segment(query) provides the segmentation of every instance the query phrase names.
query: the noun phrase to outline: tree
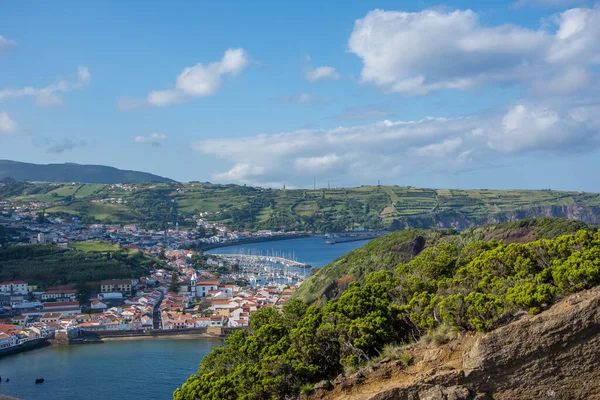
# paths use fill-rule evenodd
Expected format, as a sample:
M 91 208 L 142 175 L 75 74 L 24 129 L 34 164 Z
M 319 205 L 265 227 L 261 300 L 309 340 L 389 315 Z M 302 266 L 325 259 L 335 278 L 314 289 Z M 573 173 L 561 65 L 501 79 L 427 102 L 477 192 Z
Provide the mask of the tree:
M 75 287 L 76 291 L 77 289 L 77 294 L 78 300 L 80 304 L 87 304 L 92 293 L 93 292 L 91 288 L 84 282 L 79 282 Z
M 174 270 L 171 275 L 171 280 L 170 284 L 169 289 L 171 292 L 178 292 L 179 288 L 178 275 Z

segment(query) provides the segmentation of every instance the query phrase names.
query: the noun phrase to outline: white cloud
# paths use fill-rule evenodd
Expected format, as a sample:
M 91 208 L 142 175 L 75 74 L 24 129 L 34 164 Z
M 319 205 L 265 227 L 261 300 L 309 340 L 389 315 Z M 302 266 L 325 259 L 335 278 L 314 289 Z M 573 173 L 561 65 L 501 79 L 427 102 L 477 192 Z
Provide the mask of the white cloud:
M 302 93 L 295 96 L 283 96 L 279 98 L 279 101 L 283 103 L 300 104 L 322 104 L 332 102 L 333 98 L 325 96 L 324 97 L 314 96 L 307 93 Z
M 222 77 L 225 75 L 237 76 L 246 68 L 250 61 L 248 56 L 245 50 L 241 48 L 226 50 L 221 60 L 207 65 L 199 63 L 191 67 L 186 67 L 177 77 L 174 89 L 151 91 L 145 99 L 139 100 L 128 98 L 122 98 L 118 100 L 117 107 L 122 110 L 127 110 L 151 106 L 152 107 L 163 107 L 187 101 L 193 98 L 211 96 L 217 93 L 221 87 L 222 83 Z
M 18 128 L 18 124 L 13 120 L 10 117 L 6 112 L 0 112 L 0 134 L 10 134 L 16 132 Z
M 361 81 L 373 83 L 386 92 L 394 92 L 408 95 L 423 94 L 442 89 L 467 90 L 486 84 L 542 82 L 568 68 L 575 66 L 583 68 L 600 63 L 600 9 L 581 8 L 569 10 L 555 16 L 551 21 L 557 28 L 554 33 L 544 29 L 534 30 L 508 24 L 490 27 L 482 26 L 476 13 L 471 10 L 446 12 L 431 9 L 416 13 L 393 11 L 374 10 L 356 22 L 348 44 L 350 51 L 362 59 Z
M 305 71 L 305 79 L 310 82 L 315 82 L 319 80 L 323 80 L 327 79 L 336 80 L 340 78 L 340 74 L 333 67 L 327 66 L 323 66 L 319 67 L 308 67 Z
M 384 121 L 372 124 L 337 128 L 326 130 L 308 129 L 272 135 L 263 135 L 241 138 L 201 140 L 192 144 L 192 148 L 204 154 L 224 159 L 232 164 L 228 170 L 216 172 L 213 176 L 215 180 L 260 185 L 268 182 L 272 185 L 287 183 L 307 187 L 314 176 L 352 182 L 382 179 L 396 179 L 416 172 L 429 171 L 450 172 L 475 167 L 510 154 L 530 152 L 550 152 L 554 153 L 591 150 L 600 146 L 600 103 L 567 107 L 561 104 L 518 102 L 511 106 L 489 114 L 452 118 L 427 118 L 417 121 Z
M 77 79 L 71 82 L 59 78 L 56 83 L 47 86 L 42 88 L 26 87 L 19 89 L 6 89 L 0 90 L 0 102 L 10 99 L 16 99 L 33 96 L 37 105 L 43 107 L 63 106 L 63 100 L 59 94 L 82 89 L 90 82 L 91 76 L 87 67 L 81 66 L 78 68 Z
M 149 143 L 158 144 L 165 141 L 168 137 L 164 134 L 156 133 L 151 133 L 150 135 L 144 136 L 135 136 L 134 138 L 134 142 L 137 143 Z
M 5 38 L 4 36 L 0 35 L 0 51 L 6 51 L 16 46 L 16 42 Z
M 546 7 L 550 8 L 555 7 L 559 8 L 560 7 L 567 7 L 573 5 L 578 5 L 585 4 L 587 0 L 517 0 L 514 4 L 515 7 L 523 7 L 527 6 L 542 7 Z

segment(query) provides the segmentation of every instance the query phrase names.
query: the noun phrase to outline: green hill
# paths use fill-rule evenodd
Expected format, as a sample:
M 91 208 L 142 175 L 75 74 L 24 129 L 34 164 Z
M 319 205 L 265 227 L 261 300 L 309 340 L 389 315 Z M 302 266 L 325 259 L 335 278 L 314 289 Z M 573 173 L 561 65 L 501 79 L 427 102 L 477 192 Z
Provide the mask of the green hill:
M 600 284 L 600 232 L 588 229 L 545 239 L 578 228 L 579 224 L 561 220 L 531 220 L 521 223 L 477 228 L 461 234 L 450 232 L 430 232 L 396 233 L 377 241 L 337 261 L 347 264 L 347 269 L 360 269 L 371 262 L 375 263 L 374 272 L 361 276 L 358 282 L 352 282 L 340 296 L 323 304 L 308 306 L 296 297 L 283 304 L 283 314 L 273 307 L 266 307 L 252 314 L 249 323 L 250 329 L 236 331 L 225 340 L 225 346 L 216 348 L 201 360 L 198 371 L 173 393 L 174 400 L 288 399 L 293 398 L 326 398 L 334 382 L 337 398 L 407 399 L 412 398 L 490 398 L 488 388 L 476 396 L 474 391 L 442 392 L 440 388 L 456 385 L 456 378 L 465 376 L 452 360 L 469 359 L 469 372 L 473 365 L 485 365 L 488 371 L 479 374 L 482 387 L 489 387 L 489 376 L 502 375 L 507 368 L 514 374 L 522 374 L 524 364 L 537 371 L 568 354 L 573 360 L 582 359 L 579 343 L 585 342 L 592 353 L 598 345 L 591 339 L 598 330 L 594 313 L 597 309 L 598 296 L 587 292 L 588 301 L 584 311 L 573 312 L 570 317 L 549 323 L 557 314 L 550 309 L 557 301 L 572 294 L 596 287 Z M 535 315 L 547 311 L 544 319 L 526 318 L 529 329 L 513 332 L 512 347 L 505 351 L 517 363 L 495 357 L 502 345 L 498 334 L 488 342 L 487 357 L 474 364 L 472 354 L 456 343 L 435 349 L 453 338 L 466 339 L 475 337 L 470 332 L 489 332 L 523 318 L 525 312 Z M 540 337 L 540 332 L 552 334 L 553 342 L 540 341 L 534 350 L 520 346 L 518 340 L 526 332 Z M 423 396 L 391 389 L 389 382 L 399 385 L 414 384 L 414 378 L 428 383 L 422 387 Z M 503 386 L 504 398 L 521 398 Z M 531 383 L 528 374 L 517 383 L 526 387 Z M 448 363 L 445 368 L 435 361 L 443 358 Z M 389 365 L 398 366 L 398 372 L 392 375 Z M 579 303 L 584 295 L 572 299 L 571 305 Z M 509 244 L 498 241 L 496 237 L 515 241 Z M 377 379 L 367 381 L 366 373 Z M 386 389 L 381 396 L 373 392 Z M 415 368 L 407 370 L 414 362 Z M 426 247 L 413 256 L 422 246 Z
M 399 265 L 410 261 L 425 249 L 444 243 L 463 248 L 476 241 L 501 241 L 507 243 L 524 243 L 541 239 L 553 239 L 561 235 L 573 233 L 583 229 L 593 230 L 596 229 L 582 222 L 564 219 L 539 218 L 541 219 L 527 219 L 514 222 L 494 224 L 471 228 L 459 234 L 451 230 L 442 231 L 418 229 L 393 232 L 385 236 L 373 240 L 366 245 L 346 254 L 326 266 L 318 269 L 301 285 L 296 294 L 297 297 L 308 303 L 336 298 L 347 288 L 350 282 L 357 281 L 363 282 L 366 275 L 372 272 L 383 270 L 392 271 Z
M 82 165 L 70 163 L 42 165 L 5 160 L 0 160 L 0 180 L 11 178 L 18 181 L 66 182 L 99 183 L 143 183 L 158 182 L 162 183 L 173 182 L 173 180 L 148 173 L 135 171 L 123 170 L 107 166 L 93 165 Z
M 0 281 L 21 280 L 45 288 L 62 285 L 70 285 L 96 283 L 104 279 L 137 278 L 148 273 L 155 261 L 151 258 L 136 250 L 126 250 L 108 246 L 99 242 L 90 242 L 83 244 L 76 243 L 72 246 L 75 250 L 62 249 L 52 245 L 44 245 L 8 246 L 0 248 Z
M 448 229 L 466 229 L 472 226 L 540 217 L 569 218 L 600 225 L 600 193 L 565 192 L 546 190 L 441 190 L 394 186 L 366 186 L 362 187 L 308 190 L 302 189 L 285 190 L 194 182 L 186 183 L 148 183 L 119 187 L 107 184 L 0 182 L 0 199 L 19 206 L 32 202 L 47 202 L 47 212 L 79 216 L 85 221 L 132 223 L 162 227 L 178 222 L 181 227 L 195 227 L 194 217 L 202 213 L 204 219 L 241 231 L 266 229 L 277 230 L 298 230 L 308 232 L 339 232 L 361 226 L 368 230 L 425 228 Z

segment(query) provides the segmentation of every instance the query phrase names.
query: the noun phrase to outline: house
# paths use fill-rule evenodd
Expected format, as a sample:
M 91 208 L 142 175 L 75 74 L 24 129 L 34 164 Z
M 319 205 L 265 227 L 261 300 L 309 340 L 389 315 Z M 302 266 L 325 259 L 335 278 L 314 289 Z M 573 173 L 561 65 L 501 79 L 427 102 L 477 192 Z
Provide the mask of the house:
M 27 282 L 19 281 L 6 281 L 0 283 L 0 293 L 5 294 L 15 294 L 26 295 L 28 292 L 27 288 L 28 286 Z
M 46 324 L 54 322 L 58 323 L 59 322 L 62 315 L 62 314 L 58 312 L 59 313 L 46 313 L 40 318 L 40 322 Z
M 12 333 L 6 332 L 0 332 L 0 349 L 3 349 L 15 346 L 17 345 L 18 337 L 17 335 Z
M 78 302 L 47 302 L 43 304 L 42 313 L 60 313 L 66 315 L 77 314 L 81 314 L 81 307 Z
M 134 286 L 134 280 L 130 279 L 126 279 L 118 280 L 112 279 L 114 280 L 105 280 L 101 281 L 101 293 L 112 293 L 117 292 L 127 294 L 131 294 Z
M 225 326 L 225 323 L 226 319 L 224 316 L 220 315 L 212 315 L 210 318 L 210 326 L 213 327 L 220 327 Z
M 50 289 L 46 291 L 41 295 L 42 301 L 50 301 L 48 300 L 59 302 L 64 302 L 73 301 L 77 299 L 77 290 L 71 289 Z
M 91 302 L 91 308 L 95 310 L 102 310 L 108 308 L 107 304 L 99 300 L 95 300 Z
M 210 280 L 197 280 L 195 286 L 195 295 L 198 297 L 206 297 L 209 295 L 209 291 L 215 291 L 218 289 L 219 283 L 218 281 Z

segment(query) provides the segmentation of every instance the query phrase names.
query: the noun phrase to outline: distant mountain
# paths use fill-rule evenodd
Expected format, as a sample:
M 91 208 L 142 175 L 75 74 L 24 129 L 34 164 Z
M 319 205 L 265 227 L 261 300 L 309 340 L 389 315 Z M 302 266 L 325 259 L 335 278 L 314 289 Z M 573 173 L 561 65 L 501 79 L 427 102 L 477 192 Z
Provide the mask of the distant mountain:
M 101 183 L 105 184 L 114 183 L 170 183 L 175 181 L 171 179 L 144 172 L 126 170 L 122 170 L 112 167 L 96 165 L 82 165 L 71 163 L 42 165 L 5 160 L 0 160 L 0 180 L 10 178 L 20 181 L 71 182 L 92 183 Z

